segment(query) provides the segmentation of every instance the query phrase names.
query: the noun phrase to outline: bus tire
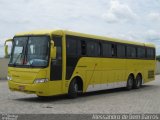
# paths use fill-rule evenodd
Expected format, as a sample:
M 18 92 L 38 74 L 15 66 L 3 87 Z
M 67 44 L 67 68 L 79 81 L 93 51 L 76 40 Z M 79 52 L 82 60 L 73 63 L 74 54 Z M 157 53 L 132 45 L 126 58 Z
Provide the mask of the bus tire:
M 136 79 L 134 81 L 133 87 L 136 89 L 140 88 L 142 84 L 142 78 L 140 74 L 139 73 L 136 77 Z
M 128 78 L 127 83 L 126 89 L 129 90 L 131 90 L 133 87 L 134 78 L 131 74 Z
M 76 98 L 78 95 L 78 84 L 76 80 L 77 79 L 73 79 L 70 84 L 68 92 L 68 97 L 74 99 L 72 98 Z

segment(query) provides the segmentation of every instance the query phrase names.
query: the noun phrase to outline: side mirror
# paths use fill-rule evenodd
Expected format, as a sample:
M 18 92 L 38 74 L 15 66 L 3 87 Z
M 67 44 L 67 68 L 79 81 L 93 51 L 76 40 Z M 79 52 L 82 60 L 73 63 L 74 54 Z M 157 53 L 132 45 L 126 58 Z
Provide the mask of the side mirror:
M 56 46 L 55 48 L 54 43 L 52 39 L 51 41 L 51 46 L 50 53 L 51 59 L 55 59 L 56 57 Z
M 8 47 L 7 43 L 11 42 L 12 44 L 13 39 L 7 39 L 4 44 L 5 50 L 5 56 L 3 57 L 8 58 L 9 57 L 8 48 Z

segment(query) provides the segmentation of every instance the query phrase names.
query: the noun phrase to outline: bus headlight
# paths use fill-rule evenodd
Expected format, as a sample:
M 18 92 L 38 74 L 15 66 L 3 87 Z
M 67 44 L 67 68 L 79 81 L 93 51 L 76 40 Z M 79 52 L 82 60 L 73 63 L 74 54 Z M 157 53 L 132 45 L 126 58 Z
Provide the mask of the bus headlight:
M 34 83 L 43 83 L 48 82 L 48 79 L 44 78 L 39 78 L 35 80 Z
M 12 80 L 12 77 L 8 76 L 7 75 L 7 80 Z

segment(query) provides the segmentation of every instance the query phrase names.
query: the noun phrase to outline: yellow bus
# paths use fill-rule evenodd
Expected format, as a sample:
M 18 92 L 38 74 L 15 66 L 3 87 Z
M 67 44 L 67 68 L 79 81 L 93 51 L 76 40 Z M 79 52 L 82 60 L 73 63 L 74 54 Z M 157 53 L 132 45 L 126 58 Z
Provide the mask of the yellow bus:
M 100 90 L 117 88 L 121 87 L 125 87 L 129 90 L 133 88 L 140 88 L 142 84 L 151 81 L 155 79 L 155 46 L 152 44 L 143 43 L 127 41 L 113 38 L 99 36 L 80 33 L 63 30 L 50 30 L 46 31 L 36 31 L 20 33 L 16 34 L 12 40 L 13 45 L 12 47 L 10 59 L 8 66 L 8 81 L 9 89 L 13 91 L 18 91 L 28 93 L 35 94 L 40 97 L 51 96 L 63 94 L 67 94 L 71 98 L 75 98 L 81 93 Z

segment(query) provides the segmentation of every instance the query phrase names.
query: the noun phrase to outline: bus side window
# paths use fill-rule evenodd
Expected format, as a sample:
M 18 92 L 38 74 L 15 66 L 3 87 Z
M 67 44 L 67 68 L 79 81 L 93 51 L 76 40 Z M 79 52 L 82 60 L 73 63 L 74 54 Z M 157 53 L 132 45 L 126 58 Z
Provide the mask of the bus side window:
M 136 48 L 134 47 L 132 47 L 131 52 L 131 56 L 132 58 L 136 58 L 137 54 L 136 56 Z
M 99 57 L 101 54 L 101 43 L 97 42 L 95 44 L 95 56 Z
M 119 45 L 121 44 L 117 45 L 117 57 L 121 58 L 125 58 L 126 55 L 125 54 L 126 50 L 125 52 L 125 46 L 123 45 Z
M 152 59 L 155 59 L 155 56 L 156 52 L 154 48 L 152 50 Z
M 112 57 L 116 57 L 117 55 L 117 45 L 113 44 L 112 45 L 112 50 L 111 48 Z
M 143 47 L 138 47 L 137 50 L 137 57 L 140 58 L 145 58 L 145 48 Z
M 85 41 L 81 41 L 81 55 L 86 55 L 86 42 Z
M 87 56 L 94 57 L 99 57 L 100 55 L 100 46 L 99 42 L 93 41 L 95 40 L 89 40 L 91 41 L 87 41 Z
M 105 57 L 111 57 L 112 55 L 112 45 L 108 43 L 102 43 L 102 56 Z
M 93 56 L 91 57 L 95 56 L 95 43 L 92 41 L 87 41 L 87 56 L 91 56 L 89 57 Z
M 155 57 L 155 53 L 154 49 L 150 48 L 147 48 L 147 58 L 152 59 L 156 58 Z
M 73 38 L 69 38 L 68 36 L 67 40 L 66 45 L 67 43 L 67 49 L 66 47 L 67 51 L 67 55 L 70 56 L 77 56 L 78 55 L 77 48 L 77 41 Z
M 136 56 L 136 47 L 131 46 L 127 46 L 127 57 L 130 58 L 136 58 L 137 54 Z

